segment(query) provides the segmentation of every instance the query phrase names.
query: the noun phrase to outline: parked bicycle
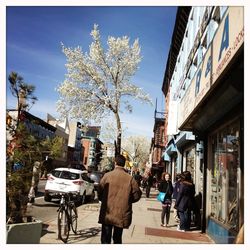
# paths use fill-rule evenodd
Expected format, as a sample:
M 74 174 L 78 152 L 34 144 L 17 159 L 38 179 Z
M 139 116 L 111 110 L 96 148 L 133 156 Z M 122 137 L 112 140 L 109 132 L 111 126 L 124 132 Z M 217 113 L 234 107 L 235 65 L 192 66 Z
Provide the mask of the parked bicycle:
M 73 200 L 72 201 L 72 197 L 76 195 L 75 193 L 60 193 L 61 198 L 60 203 L 60 205 L 57 211 L 58 213 L 58 238 L 62 240 L 65 243 L 67 243 L 69 235 L 70 229 L 71 228 L 74 233 L 77 234 L 77 217 L 78 219 L 77 209 Z

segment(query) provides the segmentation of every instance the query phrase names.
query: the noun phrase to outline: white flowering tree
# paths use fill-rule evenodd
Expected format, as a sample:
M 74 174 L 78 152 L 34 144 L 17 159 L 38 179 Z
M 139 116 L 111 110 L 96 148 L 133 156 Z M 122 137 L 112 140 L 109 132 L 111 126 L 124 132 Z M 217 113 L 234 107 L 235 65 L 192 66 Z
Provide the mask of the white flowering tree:
M 109 119 L 111 120 L 108 120 L 103 123 L 102 124 L 101 133 L 101 137 L 100 135 L 102 141 L 107 143 L 111 143 L 115 141 L 116 139 L 116 130 L 117 130 L 115 122 L 114 124 L 114 119 Z M 127 127 L 122 126 L 122 137 L 121 139 L 123 140 L 126 133 Z
M 144 93 L 142 89 L 133 84 L 131 80 L 138 68 L 138 65 L 142 58 L 140 54 L 140 46 L 137 38 L 130 47 L 130 40 L 126 35 L 120 38 L 108 37 L 106 51 L 102 45 L 98 25 L 94 25 L 91 35 L 93 40 L 89 48 L 89 53 L 83 53 L 82 47 L 68 48 L 62 44 L 62 48 L 67 60 L 66 66 L 67 70 L 64 81 L 57 89 L 60 95 L 60 98 L 57 104 L 57 110 L 63 115 L 68 115 L 72 118 L 79 119 L 87 123 L 90 121 L 100 122 L 103 118 L 113 114 L 116 122 L 116 153 L 120 153 L 122 128 L 121 127 L 120 113 L 124 110 L 132 112 L 132 107 L 129 102 L 129 98 L 137 99 L 143 102 L 151 103 L 149 95 Z

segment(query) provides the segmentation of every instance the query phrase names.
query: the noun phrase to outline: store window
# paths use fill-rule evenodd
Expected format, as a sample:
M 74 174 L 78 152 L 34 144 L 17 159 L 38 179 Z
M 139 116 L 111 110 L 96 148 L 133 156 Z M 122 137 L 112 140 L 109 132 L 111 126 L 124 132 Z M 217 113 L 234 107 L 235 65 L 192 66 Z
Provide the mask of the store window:
M 193 179 L 195 179 L 195 175 L 194 177 L 195 173 L 195 149 L 194 147 L 192 148 L 187 150 L 186 153 L 186 169 L 188 172 L 189 170 L 191 174 Z
M 211 178 L 211 203 L 210 216 L 224 224 L 230 229 L 238 231 L 239 218 L 239 214 L 238 183 L 238 176 L 237 171 L 239 168 L 239 154 L 240 150 L 239 145 L 239 135 L 240 127 L 239 122 L 235 122 L 221 129 L 211 136 L 212 148 L 212 153 L 213 157 L 212 161 Z

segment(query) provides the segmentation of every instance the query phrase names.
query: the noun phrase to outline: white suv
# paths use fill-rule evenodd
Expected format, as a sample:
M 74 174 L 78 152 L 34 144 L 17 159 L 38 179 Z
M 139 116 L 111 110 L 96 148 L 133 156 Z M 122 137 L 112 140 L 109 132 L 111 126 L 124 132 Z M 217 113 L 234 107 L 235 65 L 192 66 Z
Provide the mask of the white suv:
M 45 186 L 44 201 L 51 201 L 52 198 L 60 198 L 60 193 L 65 192 L 77 192 L 77 201 L 81 203 L 81 204 L 85 203 L 87 197 L 94 201 L 95 196 L 94 187 L 93 181 L 88 177 L 88 172 L 85 170 L 81 170 L 70 168 L 58 168 L 53 170 L 49 175 L 48 173 L 47 181 Z

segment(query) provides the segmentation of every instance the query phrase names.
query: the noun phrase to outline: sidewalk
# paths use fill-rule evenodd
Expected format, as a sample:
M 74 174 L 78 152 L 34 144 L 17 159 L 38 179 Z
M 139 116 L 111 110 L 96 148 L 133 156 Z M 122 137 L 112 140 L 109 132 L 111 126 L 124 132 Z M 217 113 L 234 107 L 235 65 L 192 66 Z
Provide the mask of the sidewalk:
M 125 229 L 123 233 L 123 243 L 126 244 L 139 244 L 137 243 L 146 244 L 144 243 L 155 244 L 165 243 L 172 244 L 189 244 L 187 243 L 196 244 L 208 244 L 215 243 L 205 234 L 201 234 L 200 231 L 180 232 L 176 230 L 177 224 L 173 218 L 173 210 L 171 213 L 169 227 L 166 228 L 160 227 L 161 205 L 156 199 L 156 192 L 153 188 L 150 195 L 150 198 L 146 198 L 144 192 L 141 199 L 141 200 L 133 205 L 133 218 L 132 223 L 129 229 Z M 91 204 L 86 204 L 78 207 L 78 233 L 76 236 L 71 230 L 69 238 L 68 244 L 100 244 L 101 224 L 97 223 L 98 219 L 100 203 L 93 203 Z M 57 239 L 57 218 L 55 220 L 44 222 L 44 226 L 40 243 L 44 244 L 49 243 L 55 243 L 62 244 L 63 242 Z

